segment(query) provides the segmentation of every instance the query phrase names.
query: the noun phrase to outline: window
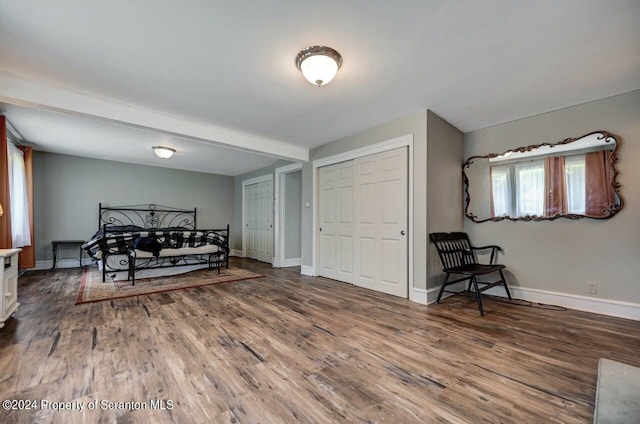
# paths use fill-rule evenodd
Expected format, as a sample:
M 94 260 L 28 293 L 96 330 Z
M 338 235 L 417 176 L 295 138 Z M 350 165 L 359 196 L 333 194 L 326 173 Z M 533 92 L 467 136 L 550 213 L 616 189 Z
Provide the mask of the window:
M 519 163 L 515 165 L 516 201 L 516 216 L 543 216 L 544 212 L 544 161 L 540 160 L 526 163 Z
M 492 217 L 503 216 L 507 216 L 511 215 L 511 187 L 510 166 L 495 166 L 491 167 L 491 173 L 492 213 Z
M 567 211 L 571 214 L 585 214 L 586 206 L 585 164 L 585 155 L 565 157 L 565 167 L 567 202 Z
M 26 173 L 23 152 L 9 141 L 8 147 L 9 195 L 11 210 L 11 225 L 12 241 L 13 247 L 22 247 L 31 245 L 31 233 L 30 228 Z

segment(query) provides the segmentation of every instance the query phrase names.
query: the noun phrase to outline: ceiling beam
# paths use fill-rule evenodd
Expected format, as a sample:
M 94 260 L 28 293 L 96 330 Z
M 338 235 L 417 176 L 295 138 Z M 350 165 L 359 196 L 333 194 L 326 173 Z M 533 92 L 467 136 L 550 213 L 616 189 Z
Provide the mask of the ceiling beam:
M 96 119 L 112 123 L 137 127 L 236 150 L 249 152 L 275 158 L 299 162 L 308 160 L 310 152 L 307 148 L 284 142 L 218 126 L 169 115 L 165 113 L 109 99 L 96 97 L 66 89 L 57 88 L 39 82 L 29 81 L 5 72 L 0 72 L 0 102 L 39 109 L 48 110 Z

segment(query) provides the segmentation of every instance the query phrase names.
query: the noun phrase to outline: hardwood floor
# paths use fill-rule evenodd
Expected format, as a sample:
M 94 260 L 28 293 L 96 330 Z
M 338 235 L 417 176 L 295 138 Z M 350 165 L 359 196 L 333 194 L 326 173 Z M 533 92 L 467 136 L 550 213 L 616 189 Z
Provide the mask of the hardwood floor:
M 74 305 L 81 274 L 78 269 L 28 273 L 20 278 L 19 311 L 0 332 L 0 398 L 83 404 L 84 411 L 58 411 L 40 408 L 21 411 L 0 411 L 0 422 L 237 423 L 331 423 L 352 422 L 427 423 L 431 422 L 586 423 L 592 420 L 598 359 L 604 357 L 640 367 L 640 323 L 582 312 L 538 309 L 485 300 L 486 317 L 479 317 L 474 299 L 456 296 L 429 307 L 326 279 L 300 276 L 298 268 L 276 269 L 253 260 L 235 259 L 232 264 L 262 273 L 264 278 L 90 304 Z M 167 401 L 162 409 L 142 409 L 151 399 Z M 142 403 L 104 409 L 107 401 Z M 97 409 L 88 409 L 96 399 Z

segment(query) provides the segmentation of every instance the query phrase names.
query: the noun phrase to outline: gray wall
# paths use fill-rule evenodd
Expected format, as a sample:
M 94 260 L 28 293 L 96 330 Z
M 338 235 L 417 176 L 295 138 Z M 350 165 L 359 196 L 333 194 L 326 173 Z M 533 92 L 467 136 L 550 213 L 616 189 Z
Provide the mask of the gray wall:
M 135 205 L 153 203 L 187 209 L 197 208 L 198 228 L 222 228 L 234 221 L 233 201 L 234 191 L 233 177 L 93 159 L 34 151 L 34 207 L 36 260 L 52 259 L 50 241 L 57 239 L 88 239 L 98 228 L 98 203 L 109 205 Z
M 465 134 L 465 157 L 490 153 L 500 153 L 512 148 L 545 142 L 554 142 L 570 137 L 577 137 L 593 131 L 606 130 L 621 137 L 618 181 L 622 184 L 621 192 L 626 204 L 621 212 L 609 220 L 582 219 L 574 221 L 562 218 L 553 221 L 533 222 L 491 222 L 476 224 L 465 218 L 464 227 L 475 244 L 500 244 L 505 250 L 500 259 L 511 273 L 510 282 L 523 287 L 588 296 L 587 287 L 592 281 L 599 285 L 596 297 L 638 303 L 640 299 L 640 287 L 638 283 L 640 250 L 640 172 L 638 162 L 640 155 L 640 90 L 508 123 Z
M 312 161 L 381 142 L 412 133 L 414 137 L 414 205 L 413 211 L 414 223 L 413 246 L 409 246 L 414 252 L 414 287 L 421 288 L 426 288 L 427 229 L 427 112 L 423 110 L 410 115 L 375 127 L 354 135 L 336 140 L 314 149 L 310 153 L 310 161 L 304 165 L 302 179 L 302 264 L 306 266 L 312 266 L 312 236 L 313 232 L 312 213 L 314 205 L 312 182 Z M 303 207 L 308 202 L 310 207 Z
M 443 232 L 462 231 L 463 226 L 462 187 L 462 168 L 464 149 L 464 134 L 456 128 L 429 110 L 427 116 L 427 167 L 428 171 L 427 202 L 427 232 Z M 442 284 L 442 267 L 435 248 L 430 242 L 428 250 L 427 271 L 428 278 L 427 287 L 432 288 Z
M 285 183 L 285 206 L 284 210 L 285 220 L 285 259 L 296 259 L 301 257 L 301 220 L 302 200 L 301 193 L 302 175 L 301 171 L 297 171 L 288 173 L 284 175 Z

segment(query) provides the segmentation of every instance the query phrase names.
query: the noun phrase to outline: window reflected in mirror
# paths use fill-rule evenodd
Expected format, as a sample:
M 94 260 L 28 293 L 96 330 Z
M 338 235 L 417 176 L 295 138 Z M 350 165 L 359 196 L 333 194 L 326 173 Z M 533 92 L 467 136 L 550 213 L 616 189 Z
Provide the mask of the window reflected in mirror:
M 476 222 L 497 221 L 504 219 L 517 220 L 531 220 L 554 219 L 558 217 L 578 218 L 582 217 L 609 218 L 622 208 L 623 203 L 619 193 L 615 166 L 619 142 L 615 136 L 605 132 L 597 132 L 575 139 L 567 139 L 555 144 L 545 144 L 517 148 L 501 154 L 492 154 L 481 157 L 473 157 L 466 161 L 463 167 L 466 197 L 465 215 Z

